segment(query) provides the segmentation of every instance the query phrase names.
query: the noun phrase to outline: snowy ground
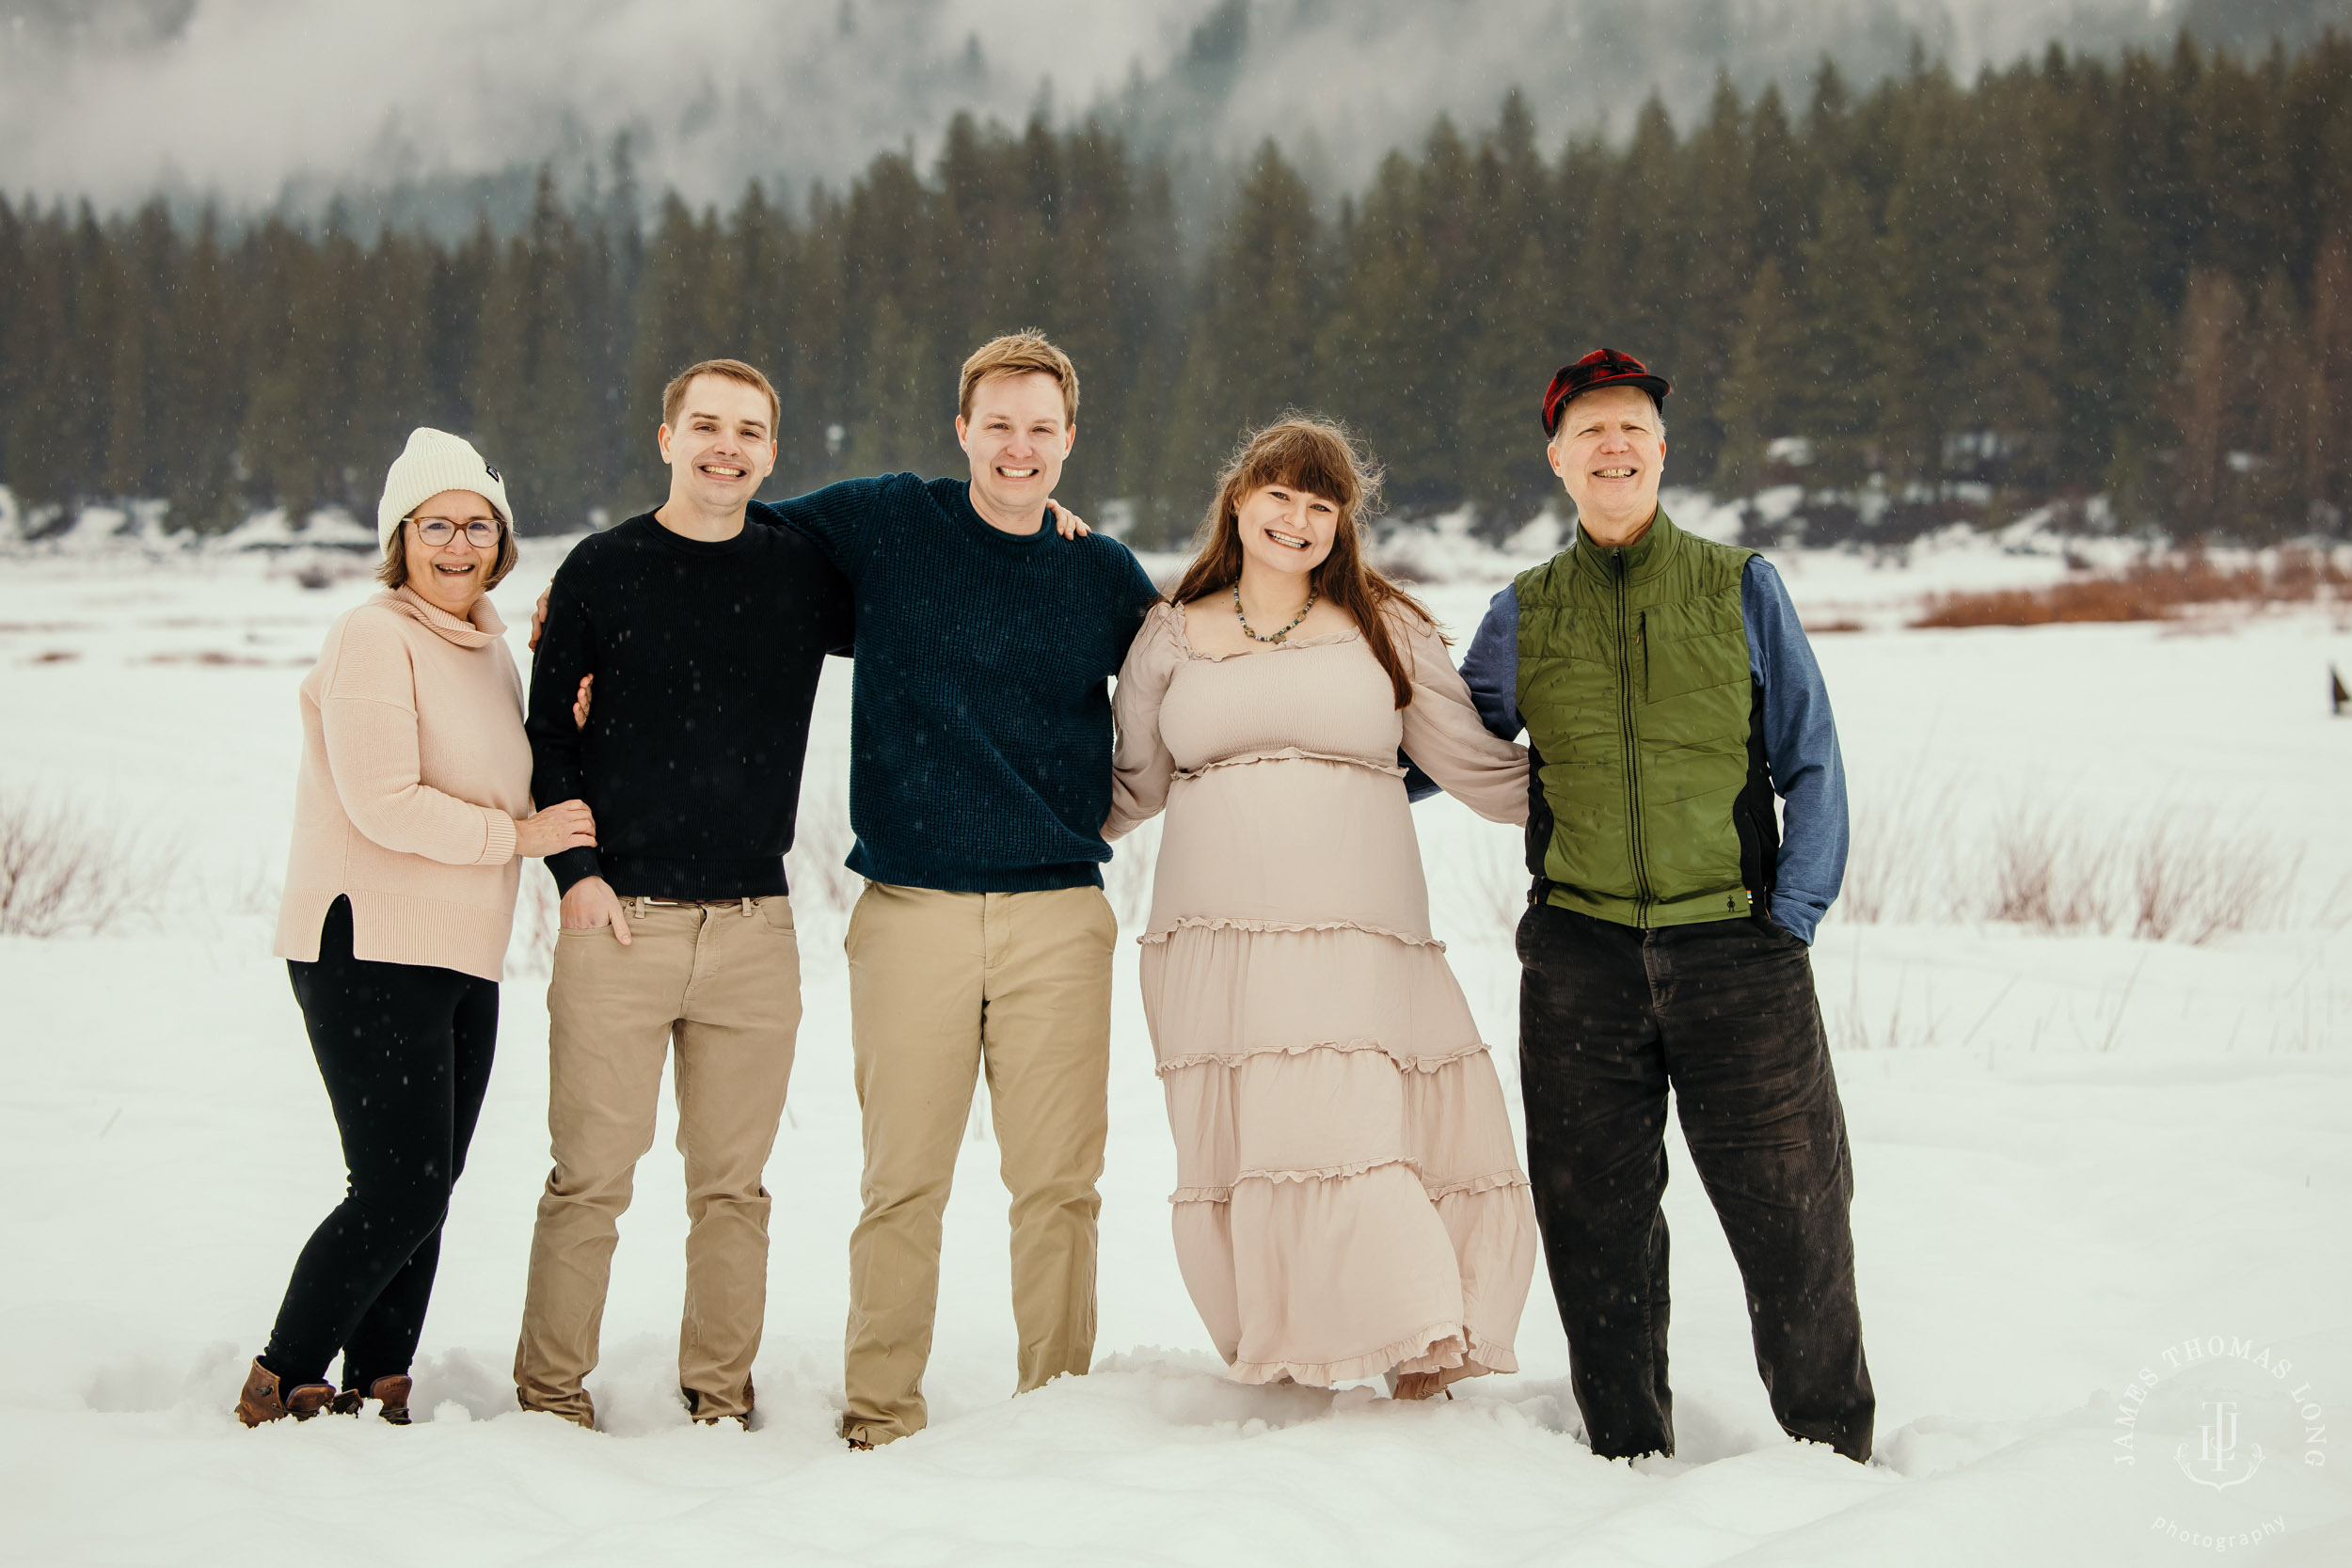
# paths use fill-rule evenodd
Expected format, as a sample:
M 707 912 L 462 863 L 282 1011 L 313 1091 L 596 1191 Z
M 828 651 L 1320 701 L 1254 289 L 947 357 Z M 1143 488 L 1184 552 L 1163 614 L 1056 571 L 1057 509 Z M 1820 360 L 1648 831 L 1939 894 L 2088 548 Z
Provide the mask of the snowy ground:
M 1540 1277 L 1520 1334 L 1521 1375 L 1477 1381 L 1438 1405 L 1225 1385 L 1175 1271 L 1165 1215 L 1172 1159 L 1127 955 L 1121 955 L 1096 1373 L 1016 1402 L 996 1153 L 977 1120 L 950 1215 L 930 1431 L 875 1454 L 847 1454 L 833 1436 L 858 1157 L 838 922 L 815 863 L 798 867 L 808 1005 L 790 1111 L 768 1180 L 778 1196 L 757 1430 L 691 1428 L 671 1393 L 683 1223 L 676 1161 L 658 1143 L 625 1224 L 596 1390 L 608 1433 L 514 1413 L 506 1379 L 544 1146 L 544 1011 L 527 942 L 505 991 L 501 1061 L 450 1223 L 410 1431 L 329 1419 L 245 1433 L 227 1413 L 302 1238 L 340 1190 L 333 1130 L 268 933 L 298 739 L 293 691 L 326 624 L 367 585 L 308 591 L 255 558 L 147 562 L 109 554 L 0 562 L 0 790 L 75 804 L 172 869 L 146 917 L 103 936 L 0 943 L 0 1562 L 246 1561 L 997 1563 L 2162 1563 L 2246 1551 L 2278 1564 L 2352 1560 L 2351 1424 L 2352 1236 L 2352 722 L 2326 717 L 2325 666 L 2352 667 L 2352 635 L 2318 613 L 2178 631 L 2144 626 L 1926 633 L 1892 629 L 1924 589 L 2054 578 L 2056 563 L 1976 548 L 1876 568 L 1849 556 L 1784 561 L 1802 610 L 1874 628 L 1819 639 L 1878 877 L 1933 863 L 1899 926 L 1832 916 L 1815 957 L 1855 1145 L 1861 1292 L 1880 1408 L 1877 1467 L 1788 1445 L 1770 1421 L 1727 1251 L 1678 1147 L 1671 1190 L 1680 1457 L 1631 1465 L 1597 1461 L 1579 1443 L 1559 1323 Z M 1963 897 L 1996 819 L 2025 810 L 2101 833 L 2161 816 L 2230 831 L 2243 852 L 2295 870 L 2271 927 L 2198 946 L 1984 924 Z M 1514 837 L 1440 800 L 1419 809 L 1438 922 L 1510 1083 Z M 2231 1387 L 2256 1474 L 2227 1491 L 2195 1483 L 2206 1402 Z M 848 683 L 827 681 L 807 815 L 819 849 L 838 807 Z M 1495 581 L 1432 586 L 1431 603 L 1465 637 Z M 542 546 L 498 599 L 517 615 L 555 562 Z M 1133 907 L 1140 880 L 1122 863 L 1113 895 Z M 2125 1467 L 2119 1406 L 2138 1418 Z

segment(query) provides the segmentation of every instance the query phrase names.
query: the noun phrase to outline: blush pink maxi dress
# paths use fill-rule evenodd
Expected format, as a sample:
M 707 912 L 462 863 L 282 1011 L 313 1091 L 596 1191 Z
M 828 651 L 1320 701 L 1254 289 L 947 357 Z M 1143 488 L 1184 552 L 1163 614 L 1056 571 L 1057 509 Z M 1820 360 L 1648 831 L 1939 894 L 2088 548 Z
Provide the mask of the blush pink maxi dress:
M 1537 1248 L 1532 1202 L 1496 1069 L 1428 920 L 1425 881 L 1397 753 L 1400 746 L 1439 784 L 1493 821 L 1522 824 L 1527 811 L 1526 752 L 1486 732 L 1436 630 L 1405 614 L 1391 617 L 1413 668 L 1411 704 L 1398 711 L 1390 678 L 1355 630 L 1215 657 L 1193 651 L 1180 607 L 1152 610 L 1118 678 L 1116 796 L 1107 836 L 1167 810 L 1141 963 L 1142 990 L 1179 1159 L 1172 1229 L 1186 1287 L 1236 1381 L 1328 1386 L 1392 1371 L 1457 1377 L 1518 1370 L 1513 1345 Z

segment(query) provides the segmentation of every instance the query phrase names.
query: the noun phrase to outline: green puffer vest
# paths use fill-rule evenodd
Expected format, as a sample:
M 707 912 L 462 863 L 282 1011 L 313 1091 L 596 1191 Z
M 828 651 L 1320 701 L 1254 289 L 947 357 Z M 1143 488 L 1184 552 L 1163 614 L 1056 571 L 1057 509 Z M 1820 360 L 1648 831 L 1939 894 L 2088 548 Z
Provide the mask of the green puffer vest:
M 1642 929 L 1745 917 L 1766 893 L 1777 843 L 1741 610 L 1741 578 L 1752 551 L 1705 541 L 1679 531 L 1661 509 L 1643 539 L 1620 549 L 1596 546 L 1579 531 L 1571 547 L 1515 578 L 1518 609 L 1517 695 L 1541 783 L 1530 831 L 1530 862 L 1542 897 L 1558 907 Z

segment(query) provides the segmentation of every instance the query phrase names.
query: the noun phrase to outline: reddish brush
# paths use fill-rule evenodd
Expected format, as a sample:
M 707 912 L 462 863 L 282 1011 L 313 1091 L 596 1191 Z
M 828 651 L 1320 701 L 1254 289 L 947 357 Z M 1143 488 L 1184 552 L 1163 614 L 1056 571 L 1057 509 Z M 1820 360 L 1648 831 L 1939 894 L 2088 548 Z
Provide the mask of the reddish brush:
M 2223 569 L 2197 550 L 2144 561 L 2118 574 L 2064 581 L 2042 589 L 1950 593 L 1930 596 L 1912 626 L 1925 628 L 2154 621 L 2169 618 L 2189 607 L 2217 604 L 2306 603 L 2352 591 L 2352 574 L 2327 553 L 2314 550 L 2283 551 L 2269 564 Z

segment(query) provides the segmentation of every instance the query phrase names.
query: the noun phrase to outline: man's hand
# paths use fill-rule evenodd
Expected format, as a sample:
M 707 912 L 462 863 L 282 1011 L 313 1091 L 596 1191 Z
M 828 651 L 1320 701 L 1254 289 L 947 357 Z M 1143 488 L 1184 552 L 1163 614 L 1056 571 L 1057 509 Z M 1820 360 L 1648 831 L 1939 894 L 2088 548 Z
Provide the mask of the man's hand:
M 609 925 L 615 939 L 625 947 L 632 942 L 628 918 L 620 899 L 601 877 L 583 878 L 563 895 L 560 907 L 561 927 L 567 930 L 591 930 Z
M 531 816 L 516 820 L 516 853 L 521 857 L 539 858 L 575 847 L 594 847 L 596 840 L 592 811 L 583 800 L 575 799 L 543 808 Z
M 1048 500 L 1055 513 L 1057 531 L 1066 540 L 1086 537 L 1092 531 L 1080 516 L 1059 503 Z M 536 622 L 534 622 L 533 647 L 536 640 Z

